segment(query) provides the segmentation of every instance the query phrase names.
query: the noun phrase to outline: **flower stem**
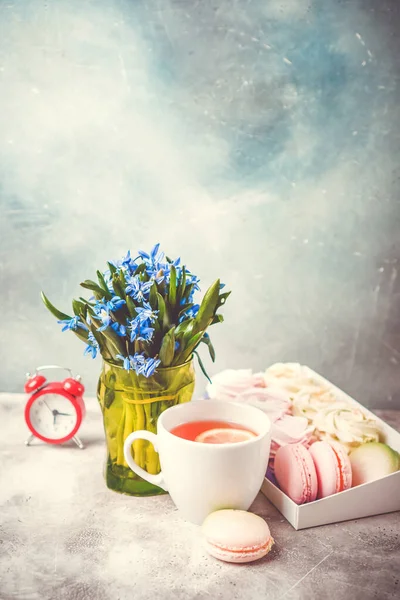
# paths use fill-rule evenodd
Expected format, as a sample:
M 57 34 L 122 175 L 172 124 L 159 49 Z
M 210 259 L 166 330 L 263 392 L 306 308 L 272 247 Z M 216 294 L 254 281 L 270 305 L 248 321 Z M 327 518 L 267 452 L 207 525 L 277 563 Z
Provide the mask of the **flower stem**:
M 159 459 L 158 454 L 151 443 L 148 443 L 146 449 L 146 471 L 152 474 L 157 474 L 159 471 Z M 152 415 L 152 406 L 159 404 L 156 402 L 144 405 L 144 409 L 146 417 L 147 430 L 156 433 L 156 421 Z
M 145 457 L 144 440 L 139 439 L 134 441 L 133 448 L 134 446 L 134 455 L 135 461 L 140 467 L 145 468 Z M 141 404 L 135 404 L 136 418 L 136 426 L 137 430 L 141 430 L 145 429 L 145 415 L 143 407 Z
M 117 453 L 116 464 L 122 466 L 125 464 L 124 453 L 123 449 L 124 445 L 124 434 L 126 414 L 126 405 L 127 404 L 123 403 L 122 413 L 120 421 L 118 427 L 116 439 L 117 439 Z
M 131 404 L 124 402 L 125 410 L 125 421 L 123 434 L 122 445 L 124 444 L 125 440 L 128 436 L 135 429 L 134 425 L 134 421 L 135 417 L 133 408 Z M 124 466 L 128 466 L 125 460 L 124 461 Z

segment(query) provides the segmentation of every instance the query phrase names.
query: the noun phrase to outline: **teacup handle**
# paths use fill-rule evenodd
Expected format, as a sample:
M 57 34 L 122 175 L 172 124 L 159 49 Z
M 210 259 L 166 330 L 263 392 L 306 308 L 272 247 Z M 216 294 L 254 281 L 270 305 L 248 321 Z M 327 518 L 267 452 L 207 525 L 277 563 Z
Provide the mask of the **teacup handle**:
M 167 487 L 161 471 L 159 474 L 150 474 L 138 465 L 134 460 L 131 453 L 131 447 L 133 442 L 138 439 L 143 439 L 152 443 L 156 452 L 158 451 L 157 446 L 157 435 L 152 432 L 145 430 L 133 431 L 125 440 L 124 445 L 124 453 L 125 459 L 131 470 L 145 480 L 167 491 Z

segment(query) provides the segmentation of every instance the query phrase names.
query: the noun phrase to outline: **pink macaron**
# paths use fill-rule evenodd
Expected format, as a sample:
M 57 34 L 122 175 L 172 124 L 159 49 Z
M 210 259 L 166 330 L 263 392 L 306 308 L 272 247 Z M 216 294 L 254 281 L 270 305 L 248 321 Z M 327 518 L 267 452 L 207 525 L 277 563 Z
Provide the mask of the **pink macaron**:
M 318 482 L 318 491 L 317 498 L 323 498 L 348 489 L 352 487 L 352 470 L 350 460 L 346 450 L 340 443 L 327 441 L 318 441 L 311 445 L 309 451 L 314 461 Z
M 212 513 L 206 518 L 202 526 L 202 531 L 206 549 L 212 556 L 222 561 L 234 563 L 245 563 L 257 560 L 265 556 L 270 550 L 274 542 L 267 524 L 264 519 L 252 513 L 242 510 L 224 509 Z
M 317 496 L 318 486 L 316 469 L 310 452 L 301 444 L 290 444 L 279 448 L 276 454 L 274 464 L 275 477 L 282 491 L 288 496 L 297 504 L 302 504 L 314 501 Z

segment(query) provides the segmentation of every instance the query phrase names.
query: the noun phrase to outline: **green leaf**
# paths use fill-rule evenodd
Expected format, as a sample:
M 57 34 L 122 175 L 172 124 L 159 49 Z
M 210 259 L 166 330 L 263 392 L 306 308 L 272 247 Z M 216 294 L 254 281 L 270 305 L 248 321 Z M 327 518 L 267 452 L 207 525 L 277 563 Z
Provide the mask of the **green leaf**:
M 167 293 L 167 287 L 165 277 L 161 282 L 157 284 L 157 288 L 159 293 L 160 293 L 164 298 Z M 159 270 L 162 272 L 163 274 L 163 270 Z
M 195 319 L 195 331 L 205 330 L 211 322 L 214 316 L 219 298 L 220 282 L 218 278 L 210 287 L 203 298 L 199 311 Z
M 159 313 L 158 316 L 158 320 L 162 326 L 164 330 L 168 328 L 169 326 L 169 318 L 168 313 L 164 299 L 161 295 L 162 294 L 157 293 L 157 301 Z
M 78 300 L 74 299 L 73 299 L 72 303 L 72 307 L 75 315 L 81 317 L 83 321 L 85 321 L 87 316 L 88 306 L 84 303 Z
M 203 335 L 201 342 L 205 343 L 208 347 L 209 352 L 212 362 L 215 362 L 216 355 L 215 354 L 215 350 L 208 335 Z
M 216 314 L 210 324 L 211 325 L 219 323 L 221 323 L 225 320 L 224 319 L 223 315 L 219 314 Z
M 117 353 L 122 354 L 124 354 L 126 350 L 121 338 L 114 330 L 109 327 L 106 328 L 106 329 L 101 332 L 100 332 L 112 345 L 117 351 Z
M 192 291 L 194 287 L 194 284 L 190 284 L 186 286 L 185 289 L 183 296 L 188 302 L 188 300 Z
M 85 304 L 90 307 L 90 306 L 94 306 L 96 304 L 92 302 L 91 302 L 88 300 L 82 297 L 79 297 L 79 300 Z
M 197 351 L 193 351 L 193 352 L 196 356 L 197 357 L 200 368 L 205 376 L 208 380 L 211 385 L 212 383 L 212 382 L 206 371 L 204 366 L 199 355 Z
M 180 317 L 187 311 L 195 305 L 192 303 L 190 303 L 183 306 L 182 311 L 181 309 L 177 317 Z
M 227 299 L 231 293 L 231 291 L 230 291 L 219 295 L 219 297 L 217 305 L 216 310 L 225 304 L 225 303 Z
M 135 269 L 134 274 L 135 275 L 139 275 L 144 272 L 146 268 L 146 264 L 143 262 Z
M 196 333 L 194 329 L 195 323 L 195 319 L 191 319 L 189 320 L 184 322 L 184 323 L 188 323 L 187 327 L 185 327 L 183 336 L 182 341 L 183 346 L 185 347 L 188 342 L 191 338 Z
M 192 333 L 193 323 L 194 319 L 189 319 L 180 323 L 175 329 L 175 338 L 179 341 L 183 339 L 186 333 L 186 340 L 191 338 Z
M 103 275 L 102 274 L 98 269 L 97 272 L 96 272 L 100 287 L 104 292 L 104 295 L 107 300 L 110 300 L 112 297 L 112 295 L 108 288 L 105 280 Z
M 157 318 L 152 325 L 153 329 L 154 327 L 155 333 L 156 334 L 157 334 L 161 332 L 161 326 Z M 155 342 L 155 339 L 153 339 L 152 342 Z
M 169 301 L 172 311 L 175 307 L 176 301 L 177 288 L 176 273 L 176 269 L 174 265 L 171 265 L 170 270 L 169 294 Z
M 113 263 L 107 262 L 110 272 L 111 276 L 115 273 L 117 272 L 117 271 L 116 267 L 112 264 Z
M 170 366 L 172 362 L 174 357 L 175 347 L 175 336 L 174 332 L 175 328 L 171 328 L 165 335 L 162 341 L 159 356 L 163 366 L 166 367 Z
M 157 304 L 159 312 L 159 313 L 158 317 L 160 321 L 163 321 L 166 310 L 166 308 L 164 300 L 162 296 L 157 292 Z
M 121 281 L 120 281 L 118 273 L 114 273 L 112 277 L 112 283 L 115 294 L 122 298 L 124 298 L 124 289 L 122 288 Z
M 136 306 L 134 302 L 130 296 L 128 294 L 126 297 L 126 301 L 127 309 L 131 318 L 135 318 L 137 315 L 136 310 Z
M 182 274 L 180 283 L 181 289 L 181 297 L 183 297 L 186 285 L 186 268 L 184 265 L 182 268 Z
M 193 336 L 193 319 L 179 324 L 175 331 L 175 339 L 179 342 L 179 346 L 176 352 L 174 359 L 174 364 L 181 364 L 186 361 L 183 357 L 186 353 L 187 348 L 190 341 Z
M 125 299 L 126 297 L 126 291 L 125 293 L 126 285 L 126 281 L 124 272 L 121 270 L 119 273 L 119 279 L 121 287 L 122 294 L 123 295 L 119 294 L 122 299 Z
M 177 294 L 177 304 L 180 305 L 181 299 L 184 297 L 186 284 L 186 269 L 184 265 L 182 268 L 182 273 L 179 282 Z
M 153 310 L 157 310 L 158 303 L 157 294 L 157 286 L 155 281 L 151 286 L 150 291 L 149 298 L 149 302 Z
M 182 341 L 183 348 L 179 355 L 179 360 L 175 359 L 174 364 L 180 364 L 186 362 L 194 351 L 200 342 L 203 336 L 203 331 L 192 336 L 185 345 Z
M 42 300 L 46 307 L 57 319 L 62 320 L 70 320 L 73 318 L 72 317 L 60 311 L 56 308 L 53 305 L 48 299 L 45 295 L 44 292 L 41 292 L 41 296 Z
M 88 289 L 94 292 L 94 294 L 97 299 L 101 299 L 103 298 L 105 294 L 103 289 L 99 287 L 99 285 L 94 282 L 90 280 L 86 280 L 80 284 L 82 288 Z

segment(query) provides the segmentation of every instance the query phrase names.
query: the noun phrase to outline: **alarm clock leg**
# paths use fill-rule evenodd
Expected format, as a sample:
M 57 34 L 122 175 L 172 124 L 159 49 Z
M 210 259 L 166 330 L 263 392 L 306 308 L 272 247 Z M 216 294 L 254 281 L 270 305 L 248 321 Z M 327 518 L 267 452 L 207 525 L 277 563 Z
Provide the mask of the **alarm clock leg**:
M 29 446 L 32 441 L 34 440 L 35 436 L 32 434 L 26 439 L 25 444 L 27 446 Z
M 84 449 L 84 446 L 80 439 L 76 436 L 75 436 L 72 438 L 73 440 L 80 449 Z

